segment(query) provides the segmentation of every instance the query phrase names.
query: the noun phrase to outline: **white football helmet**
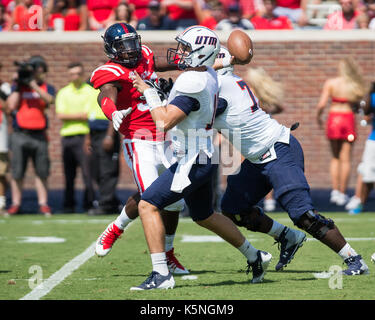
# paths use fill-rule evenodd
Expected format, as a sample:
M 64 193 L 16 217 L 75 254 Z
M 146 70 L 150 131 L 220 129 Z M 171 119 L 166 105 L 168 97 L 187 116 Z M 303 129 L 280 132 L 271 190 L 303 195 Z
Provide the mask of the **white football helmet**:
M 211 29 L 197 25 L 188 28 L 175 38 L 178 43 L 176 49 L 168 48 L 167 57 L 168 63 L 176 65 L 177 64 L 180 69 L 184 69 L 188 67 L 207 66 L 212 66 L 220 49 L 220 42 L 218 37 Z
M 226 58 L 230 59 L 231 57 L 231 55 L 228 49 L 222 46 L 221 47 L 219 53 L 217 56 L 217 58 L 222 58 L 220 59 Z M 220 75 L 224 75 L 229 73 L 233 73 L 234 69 L 233 65 L 230 65 L 230 66 L 217 70 L 217 74 Z

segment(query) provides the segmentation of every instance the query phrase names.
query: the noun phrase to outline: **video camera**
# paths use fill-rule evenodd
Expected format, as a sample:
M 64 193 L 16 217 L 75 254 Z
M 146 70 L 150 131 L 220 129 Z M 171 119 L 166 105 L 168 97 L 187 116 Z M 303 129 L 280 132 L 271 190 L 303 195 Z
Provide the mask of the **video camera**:
M 17 70 L 17 78 L 16 80 L 19 85 L 28 85 L 31 81 L 33 79 L 34 73 L 34 66 L 31 64 L 27 62 L 21 61 L 23 62 L 18 61 L 14 61 L 14 64 L 18 67 Z
M 42 67 L 45 73 L 46 72 L 48 71 L 47 65 L 43 57 L 39 56 L 32 56 L 29 60 L 25 61 L 14 61 L 14 64 L 18 67 L 17 72 L 17 78 L 16 80 L 19 85 L 29 85 L 29 84 L 34 78 L 35 71 L 40 67 Z

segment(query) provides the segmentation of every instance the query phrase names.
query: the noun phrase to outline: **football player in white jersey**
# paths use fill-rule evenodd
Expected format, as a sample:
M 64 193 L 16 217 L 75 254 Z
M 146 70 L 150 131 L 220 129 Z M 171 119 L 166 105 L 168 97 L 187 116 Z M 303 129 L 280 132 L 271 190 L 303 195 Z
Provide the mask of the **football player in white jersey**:
M 164 107 L 155 89 L 150 87 L 135 72 L 135 78 L 133 84 L 145 97 L 153 119 L 159 130 L 170 131 L 174 154 L 178 157 L 178 161 L 160 175 L 143 194 L 138 207 L 143 226 L 146 239 L 151 255 L 153 270 L 150 275 L 140 286 L 130 288 L 133 290 L 144 290 L 173 288 L 175 284 L 174 278 L 167 268 L 164 246 L 164 228 L 159 212 L 166 206 L 180 199 L 184 198 L 192 218 L 196 223 L 214 232 L 239 250 L 246 258 L 253 272 L 252 282 L 258 282 L 262 281 L 266 269 L 272 257 L 269 253 L 258 250 L 249 243 L 234 224 L 228 217 L 213 212 L 212 203 L 212 175 L 217 165 L 212 162 L 213 147 L 212 142 L 212 126 L 215 116 L 218 88 L 217 73 L 211 68 L 220 49 L 219 39 L 213 31 L 201 26 L 192 26 L 176 37 L 177 49 L 168 49 L 168 61 L 178 64 L 181 69 L 185 70 L 176 80 L 168 100 L 168 104 Z
M 250 230 L 268 233 L 278 239 L 281 243 L 281 251 L 280 260 L 275 269 L 279 270 L 289 263 L 295 252 L 305 239 L 305 233 L 287 228 L 269 218 L 255 205 L 267 194 L 273 189 L 275 197 L 283 209 L 287 212 L 294 224 L 326 245 L 342 257 L 348 268 L 342 272 L 346 275 L 356 275 L 368 273 L 368 268 L 362 258 L 346 241 L 333 221 L 324 217 L 315 209 L 309 192 L 310 188 L 304 174 L 304 160 L 303 151 L 297 139 L 290 134 L 290 130 L 273 119 L 260 108 L 258 100 L 244 81 L 239 77 L 233 74 L 233 67 L 229 66 L 218 71 L 220 87 L 218 109 L 214 127 L 218 129 L 231 141 L 235 129 L 240 130 L 241 142 L 241 152 L 245 159 L 242 163 L 239 174 L 228 177 L 226 190 L 222 200 L 222 212 L 240 226 L 244 226 Z M 223 48 L 221 52 L 227 60 L 231 59 L 230 53 Z

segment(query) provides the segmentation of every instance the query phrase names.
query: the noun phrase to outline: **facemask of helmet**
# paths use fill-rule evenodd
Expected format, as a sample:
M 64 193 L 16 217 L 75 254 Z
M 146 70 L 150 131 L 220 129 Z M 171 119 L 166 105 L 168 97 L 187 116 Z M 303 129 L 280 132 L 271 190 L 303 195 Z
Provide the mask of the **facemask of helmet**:
M 194 26 L 187 29 L 178 36 L 176 37 L 177 45 L 177 49 L 169 48 L 167 54 L 168 63 L 176 65 L 177 64 L 180 69 L 185 69 L 189 67 L 207 66 L 211 66 L 213 65 L 220 48 L 220 42 L 216 34 L 210 29 L 200 26 Z
M 128 68 L 132 68 L 136 67 L 141 60 L 142 56 L 141 37 L 137 34 L 134 28 L 126 24 L 121 23 L 110 26 L 103 37 L 104 41 L 104 50 L 106 54 L 112 61 L 123 65 Z M 125 24 L 125 28 L 121 26 Z

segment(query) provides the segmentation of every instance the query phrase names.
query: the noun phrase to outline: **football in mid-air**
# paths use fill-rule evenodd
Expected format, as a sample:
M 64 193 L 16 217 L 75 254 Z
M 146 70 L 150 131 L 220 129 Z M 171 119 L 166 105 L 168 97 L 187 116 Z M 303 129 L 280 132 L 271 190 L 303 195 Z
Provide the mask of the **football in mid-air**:
M 242 30 L 237 29 L 232 31 L 227 41 L 227 46 L 229 51 L 231 55 L 235 57 L 238 63 L 243 64 L 248 64 L 251 60 L 253 56 L 253 49 L 252 42 L 249 36 Z

